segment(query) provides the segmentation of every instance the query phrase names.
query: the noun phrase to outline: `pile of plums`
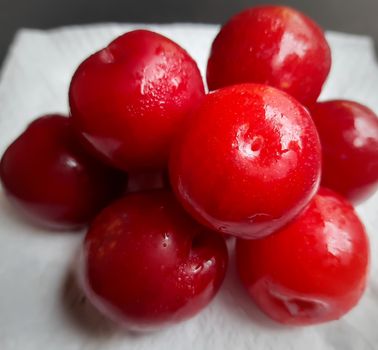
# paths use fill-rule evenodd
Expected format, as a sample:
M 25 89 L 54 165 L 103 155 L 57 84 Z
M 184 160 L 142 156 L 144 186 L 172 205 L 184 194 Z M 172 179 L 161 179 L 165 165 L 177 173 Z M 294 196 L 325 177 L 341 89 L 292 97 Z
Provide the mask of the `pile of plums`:
M 155 329 L 194 316 L 208 304 L 222 285 L 228 262 L 228 253 L 225 238 L 237 237 L 235 248 L 237 271 L 252 300 L 271 318 L 284 324 L 305 325 L 338 319 L 356 305 L 365 289 L 369 262 L 369 244 L 366 232 L 352 205 L 367 199 L 378 187 L 378 118 L 370 109 L 354 101 L 340 100 L 316 102 L 331 68 L 331 52 L 323 32 L 311 19 L 291 8 L 279 6 L 260 6 L 248 9 L 234 16 L 223 26 L 213 42 L 207 66 L 207 94 L 197 64 L 182 47 L 162 35 L 146 30 L 135 30 L 122 35 L 81 63 L 72 78 L 69 93 L 70 116 L 49 115 L 38 118 L 8 147 L 1 160 L 1 180 L 6 194 L 14 205 L 32 220 L 54 229 L 76 229 L 91 223 L 83 243 L 78 273 L 80 283 L 87 297 L 103 314 L 129 328 L 137 330 Z

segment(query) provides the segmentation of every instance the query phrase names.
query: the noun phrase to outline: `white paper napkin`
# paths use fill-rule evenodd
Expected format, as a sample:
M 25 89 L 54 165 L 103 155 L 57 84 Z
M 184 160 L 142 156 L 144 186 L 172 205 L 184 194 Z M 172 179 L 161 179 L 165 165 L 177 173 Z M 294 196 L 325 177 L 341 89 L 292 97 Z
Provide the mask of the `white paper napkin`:
M 140 350 L 165 349 L 196 350 L 205 349 L 249 349 L 307 349 L 332 349 L 353 350 L 378 349 L 378 231 L 378 194 L 358 208 L 371 238 L 372 262 L 369 286 L 361 302 L 351 313 L 341 320 L 324 325 L 301 328 L 283 327 L 272 322 L 257 310 L 237 283 L 232 262 L 223 288 L 211 305 L 192 320 L 158 332 L 140 335 L 131 334 L 118 329 L 99 316 L 85 300 L 77 289 L 69 271 L 84 233 L 55 233 L 42 230 L 25 221 L 10 206 L 0 191 L 0 350 L 110 350 L 131 349 Z M 68 113 L 67 92 L 71 75 L 81 60 L 94 51 L 104 46 L 120 33 L 136 28 L 147 28 L 158 31 L 181 44 L 196 59 L 203 74 L 211 42 L 218 30 L 218 26 L 181 24 L 167 25 L 125 25 L 106 24 L 100 25 L 70 27 L 47 31 L 20 29 L 11 47 L 1 74 L 0 87 L 0 153 L 23 130 L 29 121 L 43 113 L 54 112 Z M 378 67 L 374 59 L 373 44 L 371 38 L 334 33 L 327 33 L 332 48 L 333 68 L 322 98 L 350 98 L 366 104 L 378 113 Z

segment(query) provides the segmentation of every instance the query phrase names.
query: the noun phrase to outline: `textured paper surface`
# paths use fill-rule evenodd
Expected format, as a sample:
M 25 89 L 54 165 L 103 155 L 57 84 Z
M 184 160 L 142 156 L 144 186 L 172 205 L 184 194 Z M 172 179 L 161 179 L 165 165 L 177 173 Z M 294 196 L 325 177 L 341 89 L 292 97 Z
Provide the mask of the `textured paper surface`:
M 341 320 L 324 325 L 301 328 L 284 327 L 277 325 L 262 315 L 248 299 L 237 283 L 232 262 L 224 286 L 212 304 L 198 316 L 189 321 L 161 331 L 144 335 L 131 334 L 118 329 L 99 316 L 84 299 L 76 287 L 70 271 L 76 253 L 84 233 L 52 233 L 31 225 L 14 212 L 0 191 L 0 350 L 97 350 L 108 350 L 133 349 L 140 350 L 163 349 L 249 349 L 325 349 L 355 350 L 378 349 L 378 248 L 378 194 L 358 209 L 370 235 L 372 250 L 372 260 L 369 286 L 360 304 L 347 316 Z M 77 65 L 89 54 L 105 45 L 115 36 L 134 28 L 151 28 L 168 36 L 182 45 L 197 61 L 203 74 L 210 45 L 218 27 L 207 25 L 177 25 L 158 26 L 134 25 L 100 25 L 64 28 L 50 31 L 24 30 L 19 31 L 10 50 L 1 74 L 0 87 L 0 153 L 22 131 L 30 120 L 44 113 L 53 112 L 68 113 L 67 92 L 70 78 Z M 351 98 L 366 104 L 378 112 L 378 67 L 374 60 L 373 44 L 369 38 L 332 33 L 327 33 L 333 51 L 333 69 L 321 98 Z

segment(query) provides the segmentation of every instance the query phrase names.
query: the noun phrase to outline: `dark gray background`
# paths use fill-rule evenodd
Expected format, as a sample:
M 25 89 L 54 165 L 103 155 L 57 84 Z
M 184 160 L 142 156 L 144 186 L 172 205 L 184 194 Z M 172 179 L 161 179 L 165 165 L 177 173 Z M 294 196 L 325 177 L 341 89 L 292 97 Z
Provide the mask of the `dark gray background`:
M 270 1 L 237 0 L 117 0 L 0 0 L 0 64 L 16 31 L 19 27 L 49 28 L 71 24 L 75 24 L 99 22 L 193 22 L 221 23 L 236 12 L 246 7 L 269 2 Z M 277 0 L 272 3 L 291 5 L 305 12 L 323 26 L 324 28 L 353 33 L 371 35 L 378 43 L 378 0 L 291 0 L 281 1 Z

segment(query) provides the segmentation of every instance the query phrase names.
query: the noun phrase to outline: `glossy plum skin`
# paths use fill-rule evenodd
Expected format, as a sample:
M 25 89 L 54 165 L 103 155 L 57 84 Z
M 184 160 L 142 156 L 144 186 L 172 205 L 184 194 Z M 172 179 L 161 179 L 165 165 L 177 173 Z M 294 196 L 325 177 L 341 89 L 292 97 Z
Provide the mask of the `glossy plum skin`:
M 224 278 L 228 259 L 226 246 L 222 237 L 194 222 L 182 209 L 171 192 L 164 190 L 130 194 L 107 208 L 96 218 L 85 239 L 81 269 L 81 280 L 87 296 L 100 311 L 111 319 L 132 330 L 153 330 L 194 316 L 210 302 L 218 290 Z
M 207 81 L 210 91 L 226 86 L 241 83 L 256 83 L 267 84 L 283 90 L 297 99 L 304 105 L 310 105 L 315 102 L 329 73 L 331 65 L 331 52 L 322 30 L 310 19 L 303 14 L 291 8 L 283 6 L 258 6 L 243 11 L 232 17 L 222 28 L 213 43 L 207 67 Z
M 1 159 L 0 172 L 2 185 L 12 203 L 34 221 L 43 226 L 56 229 L 74 229 L 83 226 L 118 194 L 126 181 L 126 177 L 102 164 L 86 153 L 78 142 L 69 118 L 58 115 L 48 115 L 39 118 L 32 122 L 27 128 L 7 149 Z
M 242 238 L 258 238 L 271 233 L 286 223 L 302 210 L 317 191 L 320 179 L 321 154 L 319 139 L 314 124 L 307 110 L 294 99 L 282 91 L 265 85 L 243 84 L 221 89 L 209 94 L 179 136 L 172 150 L 170 165 L 170 175 L 172 187 L 180 201 L 186 209 L 195 219 L 213 229 Z
M 204 95 L 204 87 L 200 73 L 196 64 L 186 51 L 169 39 L 159 34 L 145 30 L 135 30 L 127 33 L 117 38 L 106 47 L 88 58 L 79 66 L 71 81 L 69 96 L 72 118 L 77 129 L 92 149 L 111 164 L 126 171 L 139 171 L 164 168 L 166 165 L 172 138 L 188 114 L 200 101 Z
M 361 297 L 365 288 L 369 263 L 369 242 L 363 226 L 351 205 L 342 197 L 330 190 L 321 188 L 308 207 L 287 226 L 270 236 L 259 240 L 238 240 L 236 246 L 237 267 L 241 280 L 251 297 L 264 313 L 277 322 L 292 325 L 306 325 L 320 323 L 338 319 L 354 307 Z
M 353 101 L 345 100 L 333 100 L 315 104 L 310 110 L 321 140 L 323 160 L 322 185 L 337 191 L 353 203 L 357 204 L 365 200 L 377 190 L 378 186 L 378 117 L 374 112 L 365 106 Z

